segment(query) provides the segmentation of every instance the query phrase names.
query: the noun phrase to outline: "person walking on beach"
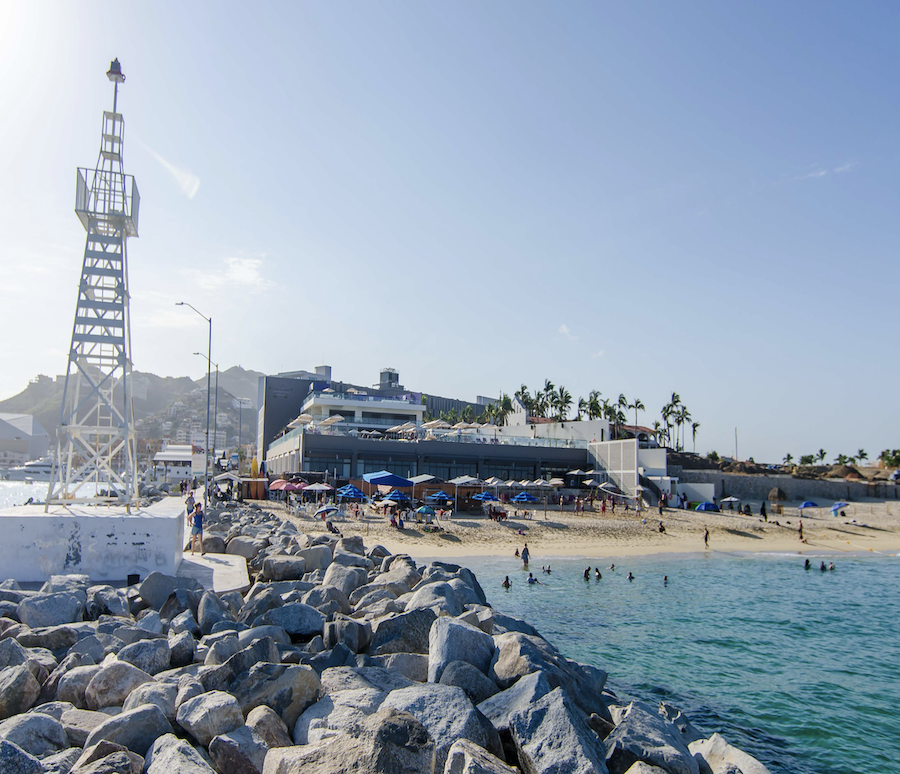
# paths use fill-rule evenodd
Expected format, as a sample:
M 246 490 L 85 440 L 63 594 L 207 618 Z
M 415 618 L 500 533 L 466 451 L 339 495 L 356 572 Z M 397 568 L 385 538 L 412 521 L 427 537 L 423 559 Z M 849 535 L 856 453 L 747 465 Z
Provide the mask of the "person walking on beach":
M 798 533 L 800 542 L 804 542 L 803 531 L 802 519 L 801 518 L 798 522 Z
M 704 535 L 704 540 L 705 548 L 708 549 L 709 547 L 709 532 L 708 528 L 705 528 Z
M 195 545 L 199 544 L 199 548 L 201 556 L 206 554 L 203 548 L 203 512 L 201 503 L 196 503 L 194 507 L 193 514 L 189 516 L 189 524 L 191 527 L 191 555 L 195 554 Z
M 765 502 L 763 501 L 760 507 L 760 515 L 764 520 L 767 524 L 767 514 L 766 509 Z

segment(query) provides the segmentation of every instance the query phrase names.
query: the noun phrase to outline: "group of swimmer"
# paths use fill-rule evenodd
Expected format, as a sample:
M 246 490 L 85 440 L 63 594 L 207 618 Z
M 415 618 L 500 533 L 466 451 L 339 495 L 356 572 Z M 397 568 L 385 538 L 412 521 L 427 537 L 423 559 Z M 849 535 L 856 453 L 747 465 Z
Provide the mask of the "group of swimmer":
M 828 567 L 826 569 L 826 565 L 823 560 L 820 565 L 820 571 L 824 572 L 829 571 L 835 571 L 835 566 L 833 562 L 830 562 Z M 807 558 L 805 561 L 804 568 L 806 570 L 812 569 L 811 561 Z
M 590 581 L 591 577 L 591 569 L 596 580 L 602 580 L 602 573 L 598 567 L 593 567 L 588 566 L 583 573 L 584 580 Z M 534 577 L 530 571 L 526 583 L 530 585 L 547 585 Z M 504 589 L 509 590 L 513 584 L 507 574 L 501 584 Z M 521 554 L 517 549 L 515 553 L 516 557 L 523 557 L 527 556 L 527 543 Z M 551 574 L 551 565 L 541 567 L 542 574 Z M 633 573 L 629 571 L 626 577 L 629 582 L 634 581 L 635 577 Z M 615 571 L 616 567 L 613 562 L 607 569 L 611 571 Z M 663 577 L 663 584 L 668 586 L 668 575 Z M 527 567 L 527 560 L 524 565 Z

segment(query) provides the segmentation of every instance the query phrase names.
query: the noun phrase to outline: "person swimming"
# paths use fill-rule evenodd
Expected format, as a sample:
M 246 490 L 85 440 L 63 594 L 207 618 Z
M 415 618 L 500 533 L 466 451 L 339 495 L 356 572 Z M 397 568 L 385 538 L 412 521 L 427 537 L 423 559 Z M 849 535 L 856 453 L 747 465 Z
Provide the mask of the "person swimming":
M 823 572 L 827 571 L 826 565 L 824 561 L 822 561 L 820 566 L 820 570 Z
M 633 581 L 634 579 L 634 575 L 630 572 L 629 571 L 627 578 L 629 581 Z
M 829 571 L 835 571 L 835 567 L 833 562 L 832 561 L 829 565 Z
M 501 585 L 502 585 L 503 588 L 508 589 L 511 587 L 511 583 L 508 575 L 507 575 Z
M 532 573 L 529 573 L 529 575 L 527 581 L 528 584 L 536 584 L 537 582 Z
M 585 580 L 589 580 L 590 578 L 590 574 L 591 568 L 590 566 L 585 569 L 583 576 Z
M 600 568 L 595 567 L 594 570 L 595 578 L 599 580 L 600 579 L 602 578 L 602 575 L 599 569 Z
M 664 583 L 664 586 L 667 586 L 668 582 L 668 579 L 667 575 L 664 575 L 664 580 L 663 578 Z
M 608 568 L 609 570 L 614 571 L 615 571 L 615 564 L 611 564 Z
M 811 569 L 811 564 L 809 559 L 807 558 L 804 565 L 804 569 L 807 570 Z

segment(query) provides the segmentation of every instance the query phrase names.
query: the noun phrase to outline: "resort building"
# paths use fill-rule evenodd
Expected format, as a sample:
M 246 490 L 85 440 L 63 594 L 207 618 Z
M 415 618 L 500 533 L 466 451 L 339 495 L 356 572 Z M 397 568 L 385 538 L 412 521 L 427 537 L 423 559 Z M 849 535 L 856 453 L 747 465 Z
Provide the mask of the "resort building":
M 49 435 L 33 415 L 27 414 L 0 413 L 0 465 L 7 466 L 18 465 L 30 460 L 38 459 L 46 455 L 49 447 Z

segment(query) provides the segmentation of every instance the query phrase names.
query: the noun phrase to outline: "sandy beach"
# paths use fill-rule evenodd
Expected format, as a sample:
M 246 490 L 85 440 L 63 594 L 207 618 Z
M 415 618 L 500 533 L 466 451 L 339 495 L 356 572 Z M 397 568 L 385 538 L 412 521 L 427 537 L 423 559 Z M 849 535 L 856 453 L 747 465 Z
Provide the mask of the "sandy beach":
M 768 523 L 758 516 L 759 503 L 751 504 L 755 515 L 748 517 L 727 511 L 720 513 L 665 509 L 661 518 L 655 508 L 638 515 L 633 511 L 601 514 L 595 511 L 581 514 L 553 509 L 532 511 L 534 518 L 515 518 L 511 509 L 509 519 L 499 523 L 477 514 L 456 514 L 438 521 L 444 532 L 424 532 L 425 524 L 405 523 L 403 531 L 390 526 L 389 519 L 368 508 L 364 519 L 334 519 L 334 525 L 344 534 L 362 534 L 367 544 L 380 543 L 393 553 L 406 553 L 418 557 L 456 557 L 512 554 L 527 541 L 533 555 L 607 557 L 704 551 L 704 531 L 709 530 L 709 550 L 720 552 L 786 552 L 811 555 L 873 552 L 892 554 L 900 553 L 900 501 L 871 501 L 853 503 L 844 509 L 846 517 L 833 517 L 827 508 L 805 509 L 802 520 L 804 543 L 798 537 L 798 508 L 785 505 L 783 515 L 770 515 Z M 288 517 L 305 532 L 322 532 L 325 524 L 306 515 Z M 284 516 L 285 508 L 279 503 L 264 504 Z M 658 532 L 660 518 L 666 532 Z

